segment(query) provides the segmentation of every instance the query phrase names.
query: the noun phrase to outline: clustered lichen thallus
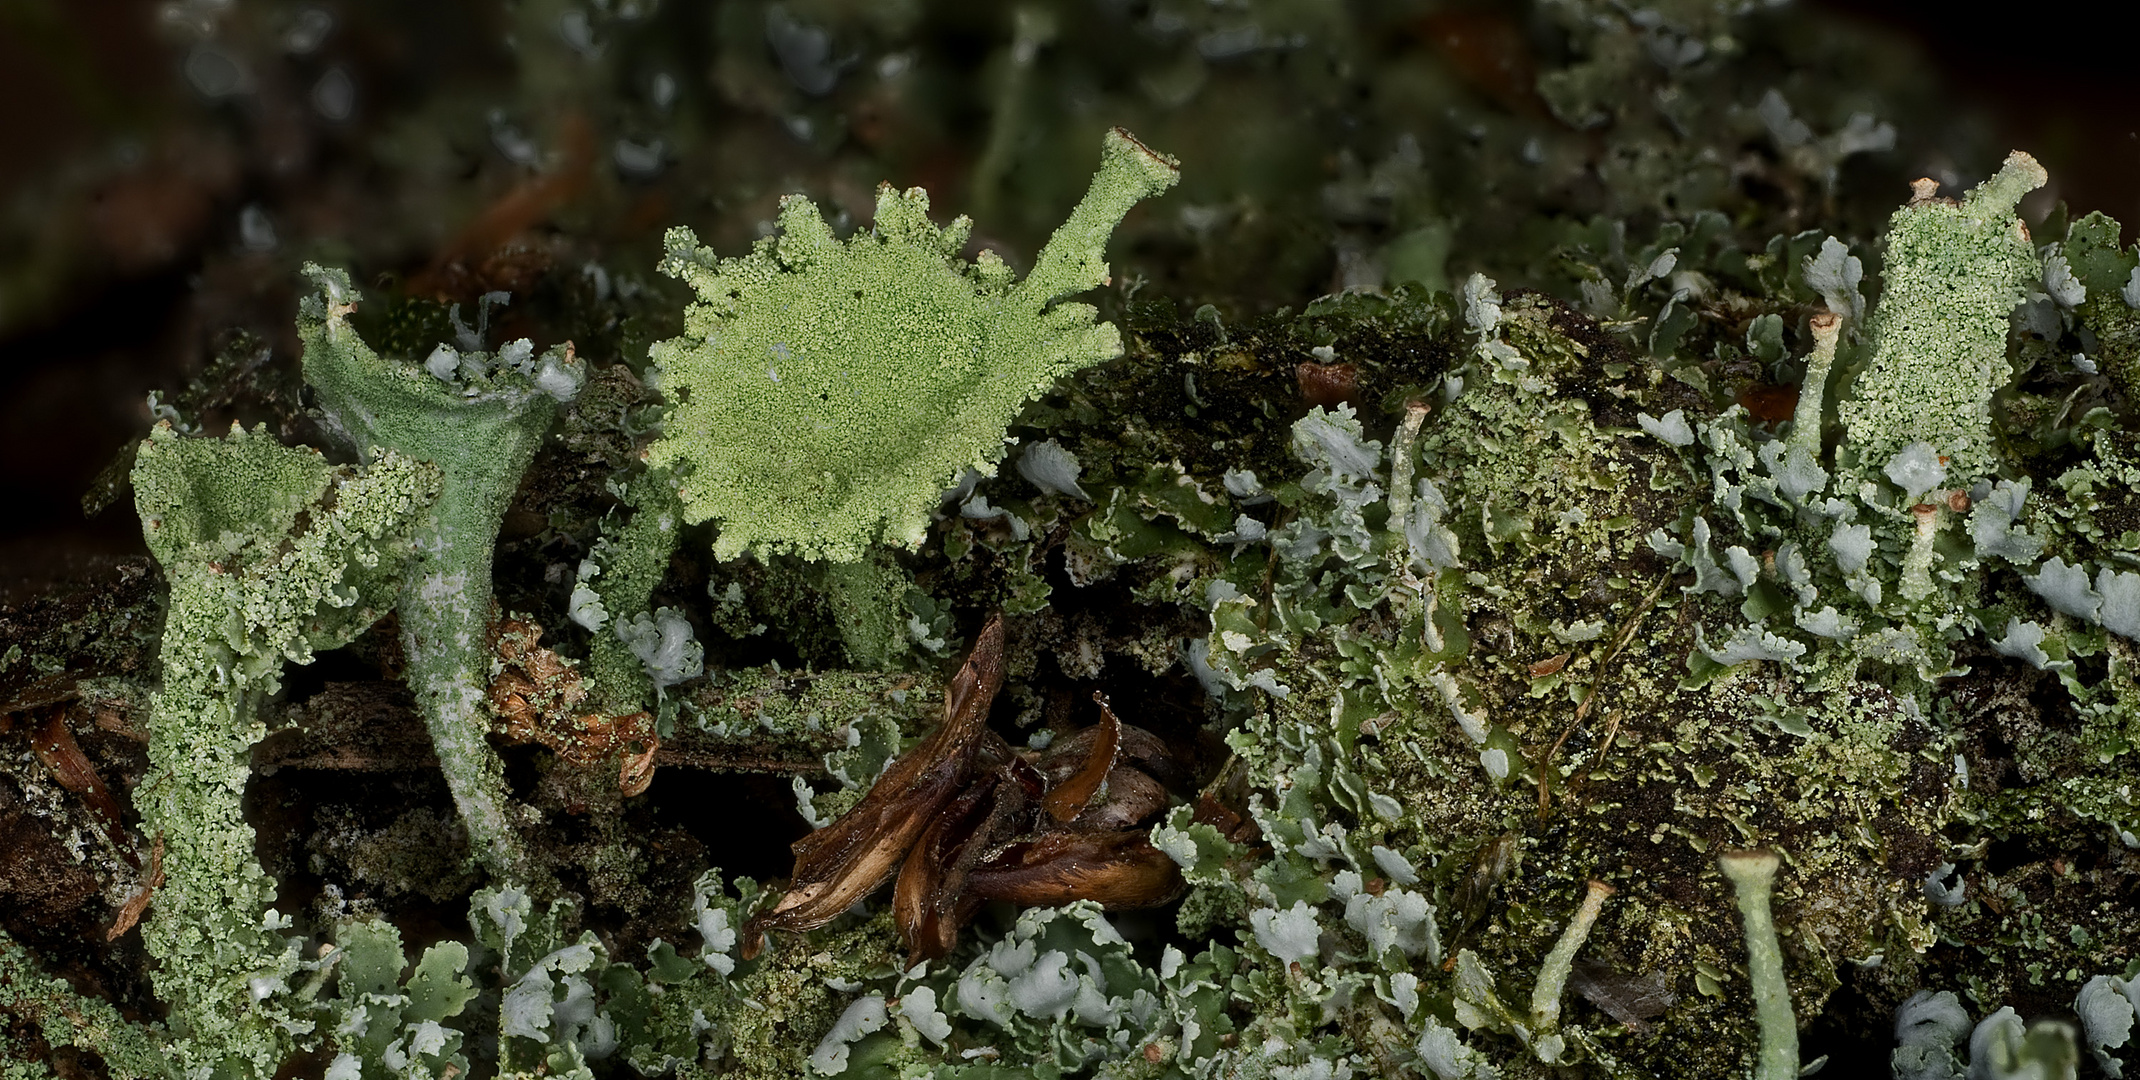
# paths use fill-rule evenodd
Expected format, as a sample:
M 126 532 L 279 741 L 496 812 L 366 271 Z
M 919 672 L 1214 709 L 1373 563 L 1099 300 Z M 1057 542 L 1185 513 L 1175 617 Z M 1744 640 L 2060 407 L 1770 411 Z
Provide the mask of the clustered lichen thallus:
M 789 890 L 772 908 L 746 924 L 741 956 L 750 960 L 762 950 L 765 930 L 803 931 L 823 926 L 897 874 L 892 911 L 913 963 L 949 953 L 960 929 L 986 900 L 1050 906 L 1091 899 L 1108 908 L 1138 908 L 1167 903 L 1183 891 L 1179 866 L 1149 842 L 1149 825 L 1170 804 L 1165 780 L 1182 781 L 1186 775 L 1155 735 L 1119 720 L 1104 694 L 1094 692 L 1101 720 L 1041 752 L 1019 752 L 985 725 L 989 708 L 1004 682 L 1004 633 L 1000 614 L 990 618 L 946 692 L 944 719 L 933 733 L 887 767 L 855 808 L 793 844 L 796 861 Z
M 641 376 L 473 332 L 424 352 L 361 337 L 353 279 L 318 267 L 299 315 L 305 377 L 351 466 L 243 429 L 214 440 L 162 423 L 137 453 L 132 485 L 168 586 L 152 694 L 132 678 L 82 683 L 117 713 L 144 703 L 149 770 L 134 791 L 149 849 L 133 910 L 165 1019 L 136 1023 L 0 935 L 0 1080 L 19 1077 L 16 1031 L 98 1052 L 112 1076 L 269 1077 L 324 1060 L 327 1079 L 641 1075 L 1256 1078 L 1798 1075 L 1800 1023 L 1894 1033 L 1896 1076 L 2070 1076 L 2083 1045 L 2108 1075 L 2132 1061 L 2140 961 L 2127 895 L 2139 850 L 2129 756 L 2140 743 L 2140 444 L 2140 259 L 2102 214 L 2032 238 L 2017 208 L 2048 177 L 2025 153 L 1955 200 L 1927 180 L 1887 223 L 1875 297 L 1852 243 L 1814 228 L 1747 248 L 1736 216 L 1705 208 L 1632 248 L 1622 212 L 1554 225 L 1577 280 L 1508 269 L 1562 297 L 1448 275 L 1449 225 L 1404 234 L 1435 254 L 1419 289 L 1349 291 L 1231 331 L 1215 305 L 1180 323 L 1146 298 L 1130 340 L 1074 296 L 1110 281 L 1106 240 L 1133 205 L 1175 184 L 1177 163 L 1117 130 L 1088 192 L 1021 279 L 913 189 L 880 188 L 873 225 L 847 233 L 800 195 L 741 258 L 672 229 L 661 268 L 693 289 L 679 333 L 646 353 L 667 407 L 601 427 Z M 288 666 L 362 640 L 388 614 L 472 855 L 492 879 L 468 899 L 470 937 L 413 948 L 364 892 L 295 914 L 258 856 L 245 793 Z M 786 892 L 716 867 L 696 877 L 686 940 L 630 952 L 581 916 L 659 904 L 658 841 L 596 845 L 586 860 L 536 833 L 489 738 L 501 730 L 644 788 L 658 740 L 818 751 L 838 794 L 792 776 L 802 813 L 860 800 L 800 843 Z M 1005 678 L 1051 645 L 1074 680 L 1133 656 L 1155 677 L 1194 679 L 1228 759 L 1197 799 L 1165 747 L 1096 698 L 1097 723 L 1025 751 L 987 725 Z M 615 439 L 610 512 L 553 529 L 585 546 L 534 585 L 494 590 L 504 520 L 557 424 Z M 713 628 L 731 637 L 838 638 L 801 669 L 710 652 L 670 569 L 711 531 Z M 1724 14 L 1668 39 L 1617 12 L 1576 20 L 1648 87 L 1657 46 L 1723 41 Z M 895 759 L 942 684 L 931 671 L 974 611 L 1019 619 L 1018 648 L 991 617 L 947 687 L 939 727 Z M 1779 90 L 1758 106 L 1688 88 L 1669 97 L 1763 120 L 1783 152 L 1814 152 Z M 1180 945 L 1134 949 L 1100 911 L 1167 902 Z M 1539 81 L 1587 128 L 1596 65 Z M 992 898 L 1026 909 L 965 949 L 958 932 Z M 1629 188 L 1716 174 L 1694 147 Z M 1121 596 L 1144 633 L 1118 640 L 1089 611 Z M 2081 1028 L 2018 1015 L 2068 991 Z M 536 645 L 567 587 L 564 651 Z M 1374 179 L 1423 167 L 1415 144 Z M 896 878 L 885 918 L 861 902 Z M 643 817 L 583 815 L 619 835 Z M 1790 416 L 1746 402 L 1789 391 Z

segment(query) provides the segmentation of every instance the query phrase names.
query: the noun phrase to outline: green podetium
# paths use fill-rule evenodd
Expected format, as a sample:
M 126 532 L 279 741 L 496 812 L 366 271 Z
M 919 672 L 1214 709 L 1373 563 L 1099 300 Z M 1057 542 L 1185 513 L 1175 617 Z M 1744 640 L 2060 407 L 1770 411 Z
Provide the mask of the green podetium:
M 353 448 L 382 447 L 411 458 L 433 462 L 443 471 L 443 491 L 419 523 L 399 611 L 408 682 L 424 713 L 434 746 L 476 856 L 495 877 L 521 881 L 524 855 L 507 815 L 501 763 L 488 744 L 484 695 L 489 673 L 493 543 L 509 500 L 563 401 L 571 400 L 584 382 L 584 369 L 567 343 L 537 357 L 524 339 L 495 352 L 457 352 L 443 344 L 422 365 L 384 360 L 363 342 L 346 318 L 361 299 L 344 271 L 307 264 L 305 272 L 318 290 L 300 303 L 304 377 L 316 391 L 327 420 Z
M 163 422 L 139 450 L 131 479 L 147 543 L 171 584 L 160 656 L 163 678 L 150 712 L 149 771 L 135 797 L 146 835 L 161 838 L 165 876 L 143 930 L 144 942 L 159 962 L 154 977 L 158 996 L 171 1005 L 170 1024 L 179 1064 L 187 1075 L 272 1075 L 305 1023 L 286 982 L 301 966 L 297 942 L 278 933 L 289 922 L 269 907 L 276 887 L 254 859 L 254 833 L 240 806 L 250 772 L 250 748 L 264 733 L 256 705 L 277 691 L 284 662 L 309 663 L 314 651 L 344 645 L 393 606 L 415 525 L 439 492 L 439 470 L 387 450 L 362 469 L 331 467 L 316 450 L 283 448 L 264 432 L 234 428 L 226 439 L 182 438 Z
M 682 394 L 648 460 L 679 473 L 685 520 L 719 519 L 718 557 L 786 552 L 842 562 L 857 561 L 879 539 L 912 547 L 919 544 L 939 496 L 968 467 L 990 471 L 1003 454 L 1002 433 L 1022 405 L 1064 374 L 1120 354 L 1120 334 L 1088 305 L 1056 301 L 1107 281 L 1104 247 L 1114 227 L 1134 204 L 1175 184 L 1178 165 L 1116 128 L 1105 136 L 1102 164 L 1083 199 L 1052 237 L 1023 282 L 990 250 L 969 264 L 957 257 L 971 226 L 963 216 L 940 230 L 929 221 L 926 192 L 880 186 L 874 228 L 841 242 L 809 199 L 790 195 L 779 213 L 780 236 L 760 241 L 746 257 L 720 260 L 687 229 L 671 230 L 663 270 L 693 285 L 701 300 L 687 309 L 685 334 L 652 348 L 668 387 Z
M 1772 912 L 1773 882 L 1781 860 L 1772 850 L 1730 850 L 1718 856 L 1719 867 L 1732 884 L 1742 919 L 1748 954 L 1748 972 L 1754 998 L 1759 1039 L 1754 1080 L 1795 1080 L 1800 1069 L 1797 1025 L 1782 965 L 1782 956 Z
M 2047 181 L 2045 170 L 2028 154 L 2015 150 L 1998 173 L 1957 201 L 1936 196 L 1936 182 L 1917 180 L 1912 198 L 1889 222 L 1883 296 L 1871 320 L 1872 358 L 1838 408 L 1861 476 L 1872 479 L 1908 446 L 1922 441 L 1945 460 L 1947 474 L 1963 484 L 1992 471 L 1995 451 L 1991 431 L 1990 401 L 2012 374 L 2006 355 L 2009 315 L 2042 272 L 2026 229 L 2014 213 L 2021 198 Z

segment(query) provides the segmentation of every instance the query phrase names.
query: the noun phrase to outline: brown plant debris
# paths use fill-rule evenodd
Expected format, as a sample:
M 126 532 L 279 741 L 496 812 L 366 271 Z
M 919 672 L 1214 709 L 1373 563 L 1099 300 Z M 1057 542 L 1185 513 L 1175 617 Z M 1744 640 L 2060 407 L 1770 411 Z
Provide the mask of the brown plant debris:
M 766 930 L 802 931 L 823 925 L 897 874 L 892 914 L 914 960 L 944 956 L 981 903 L 991 898 L 1034 907 L 1090 898 L 1108 908 L 1146 907 L 1169 902 L 1184 887 L 1177 866 L 1149 842 L 1148 825 L 1169 803 L 1166 787 L 1152 775 L 1175 772 L 1169 763 L 1141 769 L 1142 761 L 1167 757 L 1156 736 L 1120 722 L 1103 696 L 1095 695 L 1102 721 L 1061 741 L 1044 754 L 1018 751 L 985 725 L 988 710 L 1004 681 L 1004 631 L 999 615 L 986 624 L 968 658 L 947 689 L 944 721 L 933 733 L 891 763 L 857 805 L 844 816 L 792 845 L 797 859 L 789 889 L 771 908 L 746 924 L 742 951 L 746 960 L 761 952 Z
M 659 743 L 651 714 L 641 711 L 618 717 L 578 711 L 589 693 L 576 667 L 553 651 L 538 645 L 543 629 L 531 620 L 505 619 L 498 625 L 495 648 L 502 666 L 489 688 L 488 701 L 498 731 L 512 742 L 541 744 L 574 768 L 592 768 L 616 756 L 620 791 L 628 797 L 643 793 L 652 780 Z

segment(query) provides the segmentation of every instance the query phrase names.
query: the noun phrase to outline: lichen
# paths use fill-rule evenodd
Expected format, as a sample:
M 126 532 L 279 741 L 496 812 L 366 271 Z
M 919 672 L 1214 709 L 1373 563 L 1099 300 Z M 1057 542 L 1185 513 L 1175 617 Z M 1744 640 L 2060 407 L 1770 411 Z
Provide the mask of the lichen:
M 494 874 L 513 881 L 526 873 L 524 853 L 508 814 L 499 761 L 484 739 L 488 724 L 482 706 L 488 679 L 493 547 L 508 501 L 555 417 L 557 404 L 574 397 L 586 377 L 569 344 L 536 355 L 525 339 L 485 352 L 481 339 L 463 341 L 466 352 L 441 343 L 422 365 L 385 359 L 371 349 L 347 320 L 362 299 L 344 272 L 308 264 L 306 273 L 315 290 L 301 302 L 299 325 L 306 379 L 319 395 L 325 417 L 336 432 L 369 460 L 381 447 L 440 467 L 444 477 L 440 497 L 425 515 L 399 608 L 410 686 L 423 706 L 431 736 L 478 859 Z
M 155 979 L 158 992 L 171 1006 L 176 1061 L 189 1077 L 231 1068 L 271 1076 L 308 1026 L 290 998 L 301 943 L 282 934 L 291 921 L 271 907 L 276 885 L 259 867 L 241 801 L 250 767 L 249 749 L 264 733 L 257 706 L 279 688 L 284 663 L 308 663 L 316 651 L 343 645 L 386 612 L 396 598 L 419 519 L 439 493 L 438 469 L 380 450 L 365 470 L 331 467 L 316 450 L 284 448 L 261 430 L 234 428 L 226 440 L 183 438 L 161 423 L 137 453 L 133 484 L 146 538 L 171 583 L 161 648 L 162 682 L 150 710 L 150 771 L 137 795 L 145 830 L 161 842 L 166 877 L 143 929 L 145 944 L 162 962 Z
M 1957 204 L 1922 197 L 1877 228 L 1900 194 L 1864 182 L 1928 153 L 1841 73 L 1864 61 L 1777 31 L 1805 16 L 1759 5 L 1558 2 L 1520 27 L 1496 10 L 1403 17 L 1472 65 L 1377 59 L 1388 15 L 1137 4 L 1087 20 L 1019 11 L 983 162 L 964 191 L 1006 254 L 1037 238 L 1087 175 L 1054 131 L 1121 108 L 1238 169 L 1162 214 L 1122 215 L 1172 180 L 1171 163 L 1114 139 L 1094 191 L 1024 283 L 896 191 L 853 237 L 851 175 L 931 175 L 959 153 L 901 130 L 946 72 L 937 50 L 901 42 L 900 19 L 722 6 L 707 86 L 778 123 L 721 125 L 682 189 L 659 181 L 671 158 L 637 134 L 547 168 L 522 101 L 487 118 L 491 146 L 522 175 L 500 211 L 520 237 L 490 263 L 457 246 L 353 325 L 347 279 L 322 273 L 302 324 L 322 414 L 265 346 L 227 353 L 201 380 L 265 371 L 255 399 L 295 435 L 319 421 L 369 464 L 346 482 L 435 461 L 446 493 L 418 522 L 383 533 L 339 641 L 402 594 L 401 652 L 382 630 L 353 642 L 327 678 L 377 671 L 378 716 L 405 719 L 388 680 L 407 659 L 492 879 L 483 890 L 444 802 L 400 808 L 383 830 L 337 800 L 276 861 L 328 887 L 283 929 L 239 829 L 302 809 L 315 778 L 254 783 L 254 817 L 236 813 L 253 716 L 292 717 L 316 744 L 342 690 L 273 699 L 262 659 L 240 703 L 156 717 L 145 802 L 177 789 L 199 804 L 143 808 L 183 846 L 148 924 L 167 1022 L 135 1026 L 0 953 L 10 1054 L 111 1036 L 110 1071 L 156 1072 L 143 1046 L 193 1071 L 321 1071 L 337 1080 L 450 1075 L 1258 1078 L 1791 1075 L 1785 1035 L 1842 1046 L 1914 1078 L 2130 1066 L 2139 822 L 2129 776 L 2140 729 L 2140 455 L 2131 433 L 2140 270 L 2106 217 L 2019 226 L 2025 158 Z M 941 714 L 941 667 L 1000 611 L 1008 682 L 989 721 L 1021 757 L 1043 753 L 1095 686 L 1160 730 L 1182 773 L 1153 842 L 1191 886 L 1175 910 L 983 909 L 946 959 L 904 968 L 896 925 L 873 897 L 755 955 L 743 931 L 784 889 L 735 875 L 750 858 L 781 864 L 769 809 L 831 823 Z M 539 1 L 514 16 L 532 102 L 564 128 L 669 118 L 676 80 L 612 110 L 589 87 L 641 85 L 653 5 Z M 0 651 L 0 690 L 96 669 L 80 700 L 121 739 L 149 686 L 142 607 Z M 175 569 L 162 706 L 194 686 L 220 580 Z M 1751 847 L 1779 859 L 1755 951 L 1717 855 Z M 567 354 L 486 340 L 499 313 L 607 363 L 552 440 L 549 415 L 579 380 Z M 620 266 L 653 263 L 649 212 L 670 207 L 700 228 L 668 245 L 700 304 Z M 292 553 L 344 507 L 310 498 L 246 558 Z M 778 185 L 804 184 L 749 256 L 722 261 Z M 437 118 L 383 135 L 466 171 Z M 664 762 L 651 794 L 582 767 L 624 752 L 648 767 Z M 481 739 L 489 722 L 514 739 L 515 818 Z M 1121 218 L 1125 273 L 1089 307 L 1060 301 L 1107 278 L 1101 251 Z M 199 387 L 150 407 L 173 421 L 230 404 Z M 385 798 L 422 789 L 432 762 L 407 748 Z M 353 237 L 353 265 L 406 265 L 408 252 Z M 504 310 L 489 278 L 527 270 L 536 283 Z M 168 944 L 199 927 L 231 948 L 188 956 Z M 472 730 L 451 715 L 471 685 L 488 703 Z M 1107 69 L 1064 46 L 1110 34 Z M 187 754 L 215 791 L 169 786 Z M 629 203 L 631 226 L 590 236 L 584 226 Z M 200 880 L 201 830 L 230 873 Z M 1214 126 L 1197 93 L 1250 119 Z M 95 959 L 148 979 L 123 946 Z M 311 588 L 304 572 L 243 587 Z
M 1962 481 L 1991 472 L 1996 456 L 1990 421 L 1990 402 L 2012 374 L 2006 356 L 2008 316 L 2023 298 L 2022 287 L 2041 278 L 2042 270 L 2015 210 L 2023 195 L 2046 183 L 2045 170 L 2026 154 L 2015 152 L 1995 176 L 1957 202 L 1936 196 L 1937 184 L 1921 180 L 1919 193 L 1889 223 L 1882 298 L 1871 322 L 1872 358 L 1840 406 L 1857 475 L 1868 476 L 1913 442 L 1926 441 Z
M 111 1076 L 125 1080 L 143 1080 L 173 1076 L 165 1050 L 167 1034 L 159 1026 L 143 1026 L 129 1021 L 109 1001 L 81 995 L 63 978 L 42 970 L 33 956 L 17 942 L 0 931 L 0 1008 L 19 1021 L 36 1027 L 46 1047 L 71 1046 L 97 1053 Z M 0 1034 L 0 1075 L 10 1080 L 35 1080 L 51 1074 L 25 1064 L 19 1051 L 28 1050 L 16 1030 Z
M 919 543 L 937 495 L 967 467 L 991 469 L 1002 454 L 1001 433 L 1021 404 L 1063 374 L 1119 353 L 1119 336 L 1086 305 L 1057 301 L 1103 283 L 1105 239 L 1133 204 L 1175 183 L 1175 163 L 1118 131 L 1109 133 L 1094 184 L 1022 281 L 990 250 L 969 265 L 956 259 L 971 227 L 964 217 L 941 229 L 929 222 L 927 193 L 880 188 L 873 230 L 840 242 L 813 203 L 796 196 L 782 202 L 779 237 L 762 241 L 749 257 L 721 260 L 686 230 L 672 231 L 663 270 L 692 284 L 701 301 L 688 310 L 686 336 L 657 345 L 653 354 L 669 384 L 684 395 L 648 458 L 655 469 L 688 465 L 680 487 L 687 521 L 719 520 L 717 554 L 792 552 L 853 562 L 877 539 L 910 547 Z

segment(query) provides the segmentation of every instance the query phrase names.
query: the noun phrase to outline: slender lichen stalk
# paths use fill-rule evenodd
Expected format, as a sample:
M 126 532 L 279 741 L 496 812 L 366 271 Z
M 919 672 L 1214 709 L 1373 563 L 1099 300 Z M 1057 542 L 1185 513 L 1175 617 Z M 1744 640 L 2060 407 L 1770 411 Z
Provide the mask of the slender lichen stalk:
M 1914 524 L 1909 546 L 1904 555 L 1899 591 L 1903 598 L 1913 603 L 1922 602 L 1934 594 L 1931 572 L 1935 556 L 1934 547 L 1942 516 L 1940 507 L 1930 502 L 1912 505 L 1911 512 Z
M 1531 1002 L 1531 1025 L 1534 1032 L 1542 1033 L 1554 1031 L 1558 1027 L 1565 984 L 1572 971 L 1573 961 L 1599 916 L 1605 901 L 1616 891 L 1611 885 L 1591 879 L 1584 899 L 1561 938 L 1543 961 Z
M 421 365 L 385 361 L 363 342 L 346 318 L 361 299 L 344 272 L 308 264 L 305 272 L 319 291 L 302 302 L 300 316 L 304 372 L 330 421 L 353 447 L 383 447 L 439 465 L 445 478 L 442 494 L 421 522 L 399 612 L 409 685 L 419 703 L 476 858 L 496 877 L 523 880 L 523 849 L 508 818 L 501 762 L 486 740 L 489 723 L 484 701 L 491 663 L 492 549 L 508 502 L 563 401 L 575 395 L 585 377 L 568 344 L 536 357 L 524 341 L 497 352 L 460 355 L 444 345 Z
M 1842 319 L 1833 312 L 1823 311 L 1812 316 L 1808 324 L 1816 345 L 1808 357 L 1791 428 L 1786 440 L 1789 452 L 1794 456 L 1802 453 L 1808 461 L 1817 461 L 1822 447 L 1822 429 L 1826 392 L 1839 338 Z
M 1417 459 L 1417 446 L 1419 435 L 1431 407 L 1424 401 L 1416 399 L 1406 402 L 1406 411 L 1393 436 L 1390 452 L 1391 472 L 1389 492 L 1387 499 L 1389 527 L 1401 537 L 1410 516 Z
M 1755 1002 L 1759 1041 L 1754 1080 L 1792 1080 L 1800 1074 L 1797 1024 L 1782 967 L 1782 958 L 1771 910 L 1773 880 L 1780 862 L 1774 851 L 1762 850 L 1724 852 L 1719 858 L 1719 866 L 1734 887 L 1747 941 L 1749 978 Z

